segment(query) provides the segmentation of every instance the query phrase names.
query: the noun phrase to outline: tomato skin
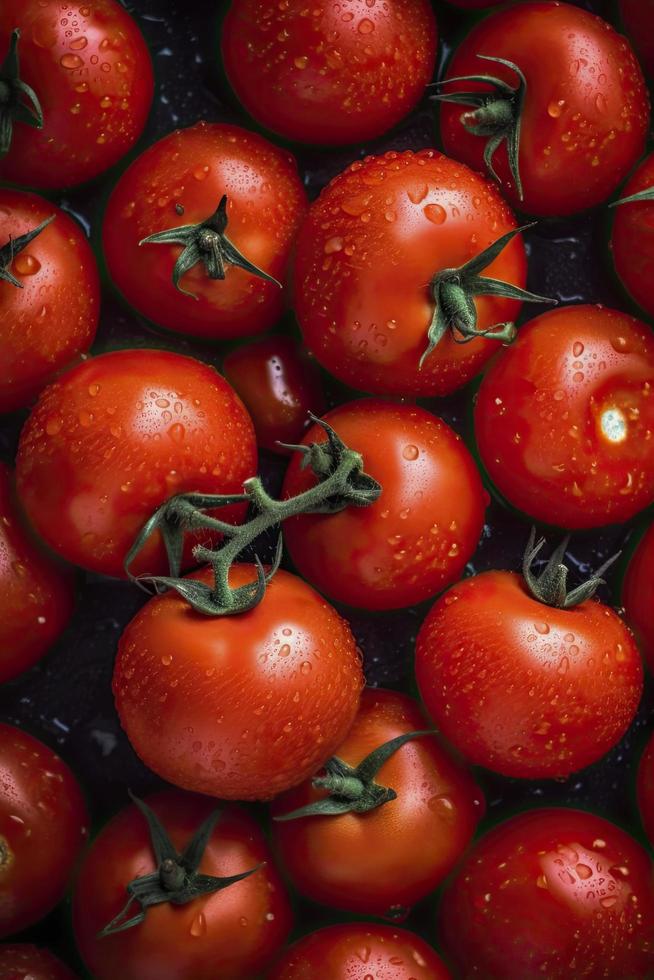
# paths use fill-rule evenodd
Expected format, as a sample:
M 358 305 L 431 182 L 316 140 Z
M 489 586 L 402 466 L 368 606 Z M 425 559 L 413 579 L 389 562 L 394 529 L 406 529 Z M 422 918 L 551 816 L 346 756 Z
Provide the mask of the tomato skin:
M 628 43 L 602 19 L 568 3 L 524 2 L 490 15 L 474 27 L 454 54 L 446 73 L 447 78 L 476 74 L 490 74 L 516 87 L 516 73 L 500 64 L 479 61 L 478 53 L 510 60 L 523 70 L 527 83 L 521 127 L 519 165 L 525 199 L 520 201 L 509 169 L 505 141 L 493 157 L 503 192 L 513 205 L 530 214 L 552 217 L 577 213 L 604 202 L 625 177 L 642 154 L 649 121 L 649 99 L 640 67 Z M 487 139 L 467 132 L 460 120 L 467 108 L 443 102 L 440 116 L 441 135 L 446 153 L 485 173 L 483 154 Z M 464 82 L 445 85 L 443 92 L 486 90 L 484 84 Z
M 640 815 L 646 832 L 651 842 L 654 842 L 654 736 L 651 736 L 641 757 L 637 775 L 637 796 Z
M 164 980 L 252 980 L 283 945 L 291 926 L 291 911 L 288 898 L 260 828 L 246 811 L 234 806 L 224 807 L 202 859 L 199 872 L 220 877 L 235 875 L 261 865 L 253 875 L 222 890 L 177 907 L 165 903 L 148 908 L 144 922 L 129 930 L 98 939 L 97 933 L 121 911 L 127 900 L 126 885 L 136 877 L 156 869 L 146 821 L 135 805 L 128 806 L 112 819 L 94 841 L 79 874 L 73 901 L 73 923 L 78 949 L 96 980 Z M 179 853 L 216 806 L 216 801 L 167 789 L 146 800 L 159 817 Z
M 619 12 L 627 34 L 636 51 L 643 69 L 650 78 L 654 76 L 654 0 L 619 0 Z
M 641 540 L 629 563 L 623 583 L 622 592 L 622 601 L 627 621 L 634 631 L 642 653 L 651 671 L 654 671 L 654 624 L 652 620 L 652 608 L 654 608 L 654 525 L 649 528 Z
M 570 529 L 594 528 L 628 520 L 654 500 L 654 445 L 647 434 L 654 428 L 654 341 L 650 328 L 627 314 L 597 306 L 567 306 L 539 316 L 521 328 L 517 340 L 490 367 L 479 388 L 474 415 L 476 438 L 480 456 L 491 480 L 510 504 L 538 521 Z M 617 434 L 611 420 L 620 422 Z
M 263 600 L 249 613 L 213 618 L 194 612 L 182 598 L 171 592 L 151 599 L 130 623 L 121 637 L 112 686 L 120 720 L 136 752 L 149 767 L 175 785 L 225 799 L 251 800 L 268 799 L 313 774 L 341 743 L 354 719 L 364 681 L 356 645 L 347 623 L 300 578 L 280 570 L 268 586 Z M 256 579 L 254 565 L 236 565 L 232 569 L 229 582 L 234 588 Z M 206 567 L 193 575 L 208 584 L 214 580 Z
M 63 963 L 48 950 L 27 944 L 2 944 L 0 948 L 0 980 L 76 980 L 75 974 Z
M 490 181 L 434 150 L 392 152 L 356 162 L 333 180 L 313 204 L 298 236 L 294 273 L 295 309 L 307 346 L 328 371 L 354 388 L 378 394 L 399 394 L 413 397 L 449 394 L 476 376 L 498 347 L 498 341 L 475 339 L 465 344 L 457 343 L 449 330 L 420 368 L 420 360 L 428 345 L 428 330 L 435 306 L 429 286 L 433 276 L 442 270 L 460 266 L 518 225 L 512 213 Z M 521 239 L 518 235 L 481 274 L 524 287 L 526 280 L 526 257 Z M 475 298 L 479 330 L 515 318 L 521 310 L 519 301 L 480 295 Z
M 49 912 L 63 897 L 88 830 L 88 818 L 85 804 L 77 781 L 67 765 L 44 744 L 18 728 L 0 722 L 0 785 L 4 786 L 0 800 L 0 882 L 2 886 L 2 902 L 0 906 L 0 939 L 19 931 L 36 922 Z
M 584 811 L 561 808 L 547 808 L 519 814 L 490 831 L 472 849 L 443 896 L 439 917 L 443 943 L 461 977 L 483 976 L 486 980 L 503 980 L 508 976 L 529 980 L 543 977 L 566 980 L 581 970 L 588 979 L 645 980 L 653 974 L 654 891 L 650 857 L 634 839 L 612 823 Z
M 407 915 L 411 906 L 437 888 L 468 844 L 484 811 L 483 796 L 466 770 L 454 761 L 436 737 L 421 737 L 404 745 L 383 765 L 374 781 L 397 791 L 397 798 L 367 813 L 320 817 L 314 816 L 273 824 L 274 837 L 280 858 L 295 887 L 311 900 L 352 912 L 396 918 L 401 910 Z M 360 708 L 353 726 L 334 754 L 351 766 L 357 766 L 373 749 L 404 733 L 427 730 L 429 725 L 415 700 L 394 691 L 368 688 L 363 693 Z M 326 796 L 326 792 L 313 789 L 310 780 L 275 799 L 271 813 L 277 817 Z
M 20 497 L 30 521 L 42 538 L 62 557 L 85 568 L 105 574 L 124 577 L 123 560 L 145 521 L 163 501 L 180 492 L 241 493 L 243 481 L 256 473 L 256 446 L 252 424 L 238 396 L 213 368 L 194 359 L 169 352 L 142 349 L 117 351 L 94 358 L 67 372 L 43 393 L 21 433 L 17 462 L 17 480 Z M 159 536 L 145 546 L 133 570 L 162 573 L 169 568 Z M 228 520 L 243 519 L 243 506 L 221 509 L 221 516 Z
M 265 338 L 240 347 L 228 355 L 223 362 L 224 375 L 243 401 L 253 420 L 259 447 L 286 455 L 292 452 L 279 446 L 278 442 L 293 444 L 300 440 L 309 423 L 309 412 L 321 416 L 325 408 L 320 375 L 315 365 L 305 354 L 301 347 L 289 338 L 277 335 Z
M 349 4 L 347 20 L 329 0 L 316 0 L 308 17 L 303 0 L 291 0 L 280 7 L 276 0 L 232 0 L 222 29 L 221 54 L 228 80 L 244 107 L 263 126 L 287 139 L 321 145 L 337 145 L 364 141 L 383 134 L 409 113 L 421 97 L 434 69 L 438 38 L 435 18 L 428 0 L 390 0 L 384 5 L 357 0 Z
M 616 271 L 625 288 L 634 300 L 650 317 L 654 317 L 654 300 L 652 296 L 651 284 L 654 273 L 654 202 L 643 201 L 621 205 L 614 209 L 614 220 L 610 244 Z M 624 198 L 654 186 L 654 154 L 650 154 L 637 169 L 620 193 L 620 197 Z
M 38 4 L 20 0 L 3 0 L 0 16 L 0 37 L 8 39 L 13 28 L 20 28 L 19 54 L 21 78 L 36 91 L 43 111 L 44 125 L 41 130 L 19 123 L 14 124 L 10 153 L 0 163 L 0 179 L 43 189 L 65 188 L 91 180 L 119 161 L 131 148 L 143 131 L 151 106 L 154 88 L 152 65 L 147 46 L 135 21 L 117 0 L 93 0 L 93 4 L 75 1 L 68 4 L 65 18 L 59 0 L 39 0 Z
M 268 330 L 284 312 L 284 291 L 276 285 L 228 264 L 224 281 L 210 280 L 201 262 L 183 276 L 180 285 L 198 299 L 181 293 L 172 282 L 173 267 L 182 250 L 180 245 L 138 244 L 143 238 L 165 229 L 203 222 L 214 213 L 223 195 L 227 194 L 227 237 L 251 262 L 284 284 L 293 239 L 307 208 L 306 194 L 292 156 L 258 135 L 235 126 L 202 122 L 170 134 L 149 147 L 126 171 L 116 185 L 109 200 L 103 221 L 103 247 L 111 279 L 129 304 L 149 320 L 169 330 L 214 340 L 248 336 Z M 176 204 L 184 208 L 182 217 L 176 210 Z
M 364 509 L 351 507 L 334 515 L 313 514 L 294 517 L 285 522 L 285 543 L 299 572 L 329 598 L 355 607 L 373 610 L 401 608 L 423 601 L 457 579 L 474 551 L 481 533 L 488 499 L 474 463 L 462 440 L 441 420 L 419 407 L 364 398 L 338 407 L 324 416 L 346 445 L 362 454 L 365 472 L 380 482 L 383 489 L 379 500 Z M 297 454 L 290 461 L 282 491 L 286 498 L 308 489 L 316 481 Z M 325 440 L 325 432 L 316 424 L 304 435 L 303 444 Z

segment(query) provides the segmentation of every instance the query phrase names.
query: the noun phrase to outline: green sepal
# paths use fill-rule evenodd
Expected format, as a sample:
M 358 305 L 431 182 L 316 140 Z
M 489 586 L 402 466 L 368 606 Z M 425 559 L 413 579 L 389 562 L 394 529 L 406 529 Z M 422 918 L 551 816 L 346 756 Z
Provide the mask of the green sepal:
M 610 203 L 608 208 L 613 208 L 624 204 L 642 202 L 650 202 L 654 201 L 654 186 L 653 186 L 629 196 Z
M 15 239 L 11 238 L 0 250 L 0 281 L 5 281 L 19 288 L 23 288 L 23 284 L 16 278 L 10 270 L 14 258 L 50 224 L 54 219 L 56 215 L 52 215 L 47 218 L 38 226 Z
M 18 49 L 20 32 L 16 27 L 11 34 L 8 52 L 0 68 L 0 159 L 9 152 L 13 135 L 13 126 L 15 121 L 41 130 L 44 122 L 42 109 L 37 95 L 31 86 L 21 80 Z
M 532 527 L 523 560 L 522 573 L 529 591 L 533 597 L 544 604 L 561 609 L 571 609 L 590 599 L 601 585 L 606 584 L 603 576 L 619 557 L 620 551 L 607 560 L 588 580 L 572 590 L 568 592 L 567 583 L 569 570 L 563 561 L 571 537 L 566 536 L 552 553 L 540 575 L 536 576 L 532 570 L 532 566 L 545 544 L 544 537 L 536 541 L 536 529 Z

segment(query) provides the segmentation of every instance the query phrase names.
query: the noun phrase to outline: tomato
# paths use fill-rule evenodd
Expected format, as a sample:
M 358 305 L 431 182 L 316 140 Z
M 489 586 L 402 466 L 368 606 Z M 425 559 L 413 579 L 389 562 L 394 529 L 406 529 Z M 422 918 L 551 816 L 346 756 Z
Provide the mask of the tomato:
M 181 905 L 164 902 L 148 908 L 143 921 L 127 930 L 99 937 L 98 932 L 106 927 L 126 904 L 128 883 L 157 869 L 145 817 L 133 804 L 114 817 L 96 838 L 81 868 L 74 896 L 73 921 L 78 949 L 95 980 L 223 980 L 252 980 L 283 945 L 291 926 L 290 904 L 260 828 L 246 811 L 236 807 L 223 807 L 202 856 L 199 869 L 202 874 L 223 877 L 237 875 L 257 868 L 251 875 L 211 894 L 205 894 Z M 151 797 L 148 801 L 176 849 L 180 854 L 216 806 L 213 800 L 169 790 Z
M 445 152 L 476 170 L 485 170 L 484 149 L 498 145 L 491 162 L 510 203 L 533 215 L 562 216 L 579 212 L 604 202 L 627 175 L 642 154 L 649 123 L 649 99 L 640 67 L 629 44 L 602 19 L 572 4 L 534 2 L 516 4 L 489 16 L 473 28 L 454 54 L 445 78 L 483 75 L 500 81 L 498 85 L 460 80 L 440 87 L 441 96 L 472 92 L 473 101 L 480 92 L 491 92 L 496 97 L 476 109 L 473 102 L 443 104 L 441 111 L 441 134 Z M 498 57 L 511 62 L 515 69 L 497 62 Z M 510 163 L 511 146 L 516 157 Z M 502 91 L 502 84 L 514 91 Z
M 654 670 L 654 623 L 652 617 L 652 608 L 654 608 L 654 525 L 652 525 L 641 540 L 629 563 L 622 587 L 622 602 L 627 620 L 636 633 L 640 648 L 651 670 Z
M 327 980 L 368 980 L 373 977 L 377 980 L 449 980 L 451 975 L 443 962 L 431 947 L 416 935 L 406 930 L 377 924 L 364 922 L 330 926 L 307 935 L 286 950 L 267 976 L 267 980 L 314 980 L 319 976 Z
M 357 161 L 328 185 L 314 202 L 298 236 L 294 274 L 295 309 L 307 345 L 326 369 L 350 386 L 370 392 L 420 396 L 448 394 L 474 377 L 497 348 L 498 340 L 465 337 L 448 321 L 449 328 L 420 365 L 428 346 L 430 321 L 449 305 L 461 326 L 466 313 L 434 283 L 435 276 L 453 272 L 518 226 L 511 212 L 489 181 L 433 150 L 389 154 Z M 525 249 L 518 235 L 482 273 L 520 288 L 526 283 Z M 470 293 L 479 332 L 514 320 L 521 306 L 513 299 Z
M 313 514 L 290 518 L 284 525 L 285 543 L 299 572 L 330 598 L 360 608 L 375 610 L 407 607 L 429 598 L 457 579 L 475 550 L 482 528 L 488 499 L 473 461 L 461 439 L 442 421 L 420 407 L 369 399 L 341 405 L 324 416 L 346 444 L 363 455 L 365 471 L 383 485 L 379 501 L 365 508 L 349 508 L 336 514 Z M 282 493 L 286 498 L 306 490 L 317 481 L 298 455 L 290 460 Z M 315 424 L 305 435 L 303 444 L 325 441 L 325 431 Z
M 73 972 L 47 949 L 26 944 L 0 945 L 0 980 L 77 980 Z
M 17 479 L 21 500 L 33 526 L 47 543 L 64 558 L 83 567 L 109 575 L 124 576 L 123 561 L 140 528 L 159 505 L 175 494 L 190 490 L 205 493 L 240 493 L 243 481 L 256 472 L 256 446 L 252 424 L 238 396 L 214 369 L 193 359 L 169 352 L 142 349 L 119 351 L 96 357 L 67 372 L 44 392 L 23 429 L 17 459 Z M 163 546 L 158 536 L 137 561 L 135 570 L 152 572 L 167 569 Z M 230 520 L 243 515 L 243 507 L 221 509 L 221 517 Z
M 2 900 L 0 904 L 0 939 L 37 922 L 62 899 L 83 844 L 88 826 L 87 812 L 78 783 L 67 765 L 44 744 L 26 733 L 9 725 L 0 723 L 0 785 L 4 786 L 0 800 L 0 883 L 2 887 Z
M 613 212 L 615 216 L 610 245 L 616 270 L 626 290 L 650 317 L 654 316 L 654 303 L 651 287 L 654 270 L 654 200 L 621 203 Z M 650 154 L 638 168 L 620 193 L 621 199 L 654 187 L 654 154 Z
M 501 0 L 446 0 L 451 5 L 459 8 L 470 9 L 480 9 L 498 5 Z
M 654 0 L 619 0 L 619 10 L 625 29 L 645 71 L 650 77 L 654 77 Z
M 306 195 L 292 156 L 261 137 L 235 126 L 202 122 L 190 128 L 174 132 L 148 148 L 125 172 L 112 192 L 103 220 L 103 243 L 109 274 L 128 303 L 151 321 L 170 330 L 215 340 L 258 334 L 272 326 L 284 311 L 284 292 L 273 279 L 284 281 L 292 244 L 307 207 Z M 185 250 L 173 231 L 167 242 L 143 242 L 147 237 L 181 227 L 193 230 L 214 217 L 213 229 L 199 228 L 194 260 L 175 285 L 174 270 Z M 240 267 L 234 249 L 257 268 Z M 220 252 L 216 267 L 210 271 L 208 264 Z M 226 195 L 226 211 L 215 217 Z M 201 235 L 208 230 L 212 241 L 206 241 Z
M 642 821 L 650 841 L 654 841 L 654 736 L 651 736 L 640 760 L 637 777 L 637 790 L 638 804 Z
M 317 0 L 308 9 L 303 0 L 287 0 L 281 5 L 275 0 L 232 0 L 222 29 L 221 54 L 228 79 L 246 110 L 261 124 L 284 138 L 322 145 L 334 145 L 365 141 L 381 135 L 402 119 L 418 103 L 434 70 L 438 38 L 435 19 L 428 0 L 393 0 L 375 5 L 363 0 L 349 0 L 346 10 L 328 0 Z
M 0 378 L 0 412 L 27 406 L 60 369 L 88 350 L 94 338 L 99 316 L 100 285 L 94 256 L 82 230 L 66 213 L 42 198 L 23 192 L 4 189 L 0 191 L 0 248 L 13 241 L 14 259 L 4 268 L 16 281 L 3 280 L 2 261 L 0 257 L 0 342 L 3 358 L 3 372 Z M 51 223 L 20 251 L 16 250 L 16 240 L 38 228 L 43 222 L 52 218 Z
M 121 722 L 137 754 L 150 768 L 175 785 L 226 799 L 266 799 L 302 781 L 317 770 L 343 740 L 355 716 L 364 679 L 354 640 L 347 623 L 302 580 L 280 569 L 268 585 L 263 600 L 248 613 L 213 618 L 193 611 L 184 599 L 171 592 L 151 599 L 129 624 L 121 637 L 112 688 Z M 254 565 L 235 565 L 230 572 L 230 584 L 236 588 L 257 578 Z M 208 584 L 214 580 L 207 567 L 193 576 Z
M 509 503 L 537 520 L 571 529 L 591 528 L 626 521 L 654 501 L 654 441 L 650 438 L 654 425 L 654 341 L 650 328 L 627 314 L 597 306 L 568 306 L 539 316 L 521 328 L 517 341 L 490 366 L 480 387 L 475 408 L 475 432 L 481 460 L 496 487 Z
M 274 335 L 240 347 L 226 357 L 223 364 L 224 375 L 242 399 L 252 418 L 259 447 L 275 452 L 286 454 L 290 451 L 279 446 L 278 442 L 294 444 L 301 438 L 309 423 L 309 412 L 319 416 L 324 412 L 324 399 L 320 375 L 314 364 L 294 341 L 284 336 Z
M 595 815 L 578 810 L 549 808 L 523 813 L 499 825 L 479 841 L 462 864 L 443 897 L 439 915 L 444 946 L 463 977 L 482 976 L 487 980 L 507 978 L 566 980 L 571 977 L 643 980 L 652 976 L 654 965 L 654 882 L 650 858 L 639 844 L 615 825 Z
M 374 775 L 374 783 L 392 789 L 398 796 L 364 812 L 353 811 L 329 815 L 312 815 L 274 824 L 274 834 L 281 861 L 296 888 L 312 900 L 360 914 L 369 914 L 396 919 L 407 914 L 411 906 L 437 888 L 468 844 L 483 813 L 483 797 L 466 771 L 454 762 L 434 735 L 409 741 L 396 750 Z M 393 691 L 369 688 L 363 691 L 360 709 L 350 731 L 334 755 L 354 769 L 374 750 L 399 736 L 428 729 L 426 719 L 413 699 Z M 328 790 L 313 787 L 309 780 L 274 800 L 272 814 L 278 818 L 329 796 Z
M 47 189 L 70 187 L 95 178 L 124 157 L 142 133 L 151 107 L 154 87 L 152 65 L 146 44 L 135 21 L 117 0 L 73 0 L 64 6 L 57 0 L 41 0 L 37 3 L 23 0 L 3 0 L 0 12 L 0 46 L 7 47 L 12 29 L 20 28 L 18 47 L 21 80 L 34 90 L 42 111 L 43 124 L 40 129 L 15 120 L 8 156 L 0 161 L 0 180 Z

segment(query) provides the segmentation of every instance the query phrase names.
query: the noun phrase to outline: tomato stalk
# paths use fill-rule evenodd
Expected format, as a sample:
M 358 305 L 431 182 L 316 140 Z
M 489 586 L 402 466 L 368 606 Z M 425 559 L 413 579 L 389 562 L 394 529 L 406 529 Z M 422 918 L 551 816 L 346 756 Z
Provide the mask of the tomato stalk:
M 9 241 L 0 249 L 0 281 L 6 281 L 19 288 L 23 288 L 22 284 L 13 274 L 10 270 L 13 259 L 51 223 L 54 219 L 55 215 L 51 215 L 35 228 L 15 239 L 10 237 Z
M 568 535 L 554 551 L 548 560 L 542 573 L 537 577 L 531 567 L 545 544 L 545 538 L 536 541 L 534 528 L 532 527 L 523 560 L 522 573 L 529 592 L 537 601 L 555 608 L 566 609 L 574 608 L 592 597 L 600 586 L 606 584 L 603 575 L 619 557 L 619 552 L 607 560 L 588 580 L 572 590 L 568 592 L 567 581 L 569 570 L 563 560 L 570 539 Z
M 18 42 L 20 37 L 20 31 L 16 28 L 11 35 L 8 52 L 0 68 L 0 157 L 5 156 L 9 151 L 12 139 L 14 122 L 19 122 L 39 129 L 43 128 L 43 114 L 38 97 L 33 89 L 21 80 L 19 70 Z
M 650 187 L 634 194 L 618 200 L 609 204 L 610 209 L 625 204 L 630 203 L 654 201 L 654 187 Z

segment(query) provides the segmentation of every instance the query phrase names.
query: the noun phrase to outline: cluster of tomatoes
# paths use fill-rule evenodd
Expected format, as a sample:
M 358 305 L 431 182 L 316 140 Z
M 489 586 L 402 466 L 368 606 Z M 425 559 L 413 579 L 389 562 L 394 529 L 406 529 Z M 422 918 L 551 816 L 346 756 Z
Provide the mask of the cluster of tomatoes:
M 622 0 L 614 24 L 570 2 L 514 0 L 476 18 L 459 11 L 459 38 L 443 77 L 434 82 L 442 4 L 424 0 L 231 0 L 221 20 L 220 62 L 245 124 L 199 121 L 137 151 L 156 91 L 152 62 L 136 18 L 117 0 L 1 0 L 0 16 L 0 413 L 22 413 L 14 463 L 0 463 L 0 683 L 7 684 L 39 662 L 70 625 L 82 573 L 151 593 L 119 637 L 112 694 L 120 723 L 139 759 L 169 786 L 124 806 L 88 845 L 89 820 L 83 792 L 68 764 L 24 729 L 0 722 L 0 939 L 0 980 L 72 980 L 70 969 L 23 934 L 72 893 L 72 927 L 80 966 L 95 980 L 396 980 L 654 977 L 654 872 L 649 846 L 598 814 L 564 807 L 530 808 L 494 826 L 484 822 L 483 770 L 518 780 L 565 779 L 605 757 L 632 725 L 644 691 L 644 664 L 654 665 L 654 450 L 654 154 L 646 156 L 654 56 L 654 1 Z M 527 289 L 529 257 L 523 232 L 533 218 L 559 219 L 596 208 L 613 217 L 608 249 L 634 315 L 597 305 L 568 304 L 544 311 L 516 329 L 524 304 L 553 302 Z M 348 619 L 421 605 L 413 693 L 366 685 L 361 653 Z M 421 103 L 432 106 L 441 147 L 359 154 L 310 201 L 290 146 L 345 147 L 383 137 Z M 564 542 L 548 547 L 531 523 L 558 534 L 617 527 L 633 533 L 625 573 L 610 605 L 600 599 L 614 560 L 572 582 Z M 522 568 L 471 573 L 492 497 L 525 544 Z M 96 331 L 111 288 L 138 322 L 169 336 L 97 354 Z M 98 260 L 80 223 L 47 196 L 102 178 L 106 195 Z M 645 835 L 654 843 L 654 738 L 639 762 L 638 801 Z M 469 444 L 439 415 L 462 389 L 473 427 Z M 293 914 L 297 896 L 329 911 L 331 925 L 309 930 Z M 256 471 L 269 453 L 286 468 L 279 494 Z M 448 0 L 453 8 L 495 8 L 489 0 Z

